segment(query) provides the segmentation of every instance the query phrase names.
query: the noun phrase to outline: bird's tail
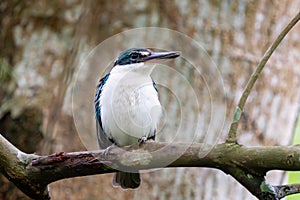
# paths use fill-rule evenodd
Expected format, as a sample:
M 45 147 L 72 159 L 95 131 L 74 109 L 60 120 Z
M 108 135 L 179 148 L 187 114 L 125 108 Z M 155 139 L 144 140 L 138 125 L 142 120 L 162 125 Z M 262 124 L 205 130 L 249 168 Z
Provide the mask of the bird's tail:
M 117 187 L 120 186 L 124 189 L 134 189 L 139 187 L 140 185 L 141 180 L 140 179 L 140 174 L 138 172 L 136 173 L 121 172 L 117 172 L 114 177 L 113 182 L 113 186 Z

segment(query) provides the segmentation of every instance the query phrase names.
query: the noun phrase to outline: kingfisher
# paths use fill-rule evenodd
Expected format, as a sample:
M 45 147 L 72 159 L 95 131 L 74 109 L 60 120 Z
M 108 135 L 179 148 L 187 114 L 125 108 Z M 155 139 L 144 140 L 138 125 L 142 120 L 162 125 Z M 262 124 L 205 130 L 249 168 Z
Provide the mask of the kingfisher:
M 101 79 L 97 86 L 94 102 L 95 109 L 97 136 L 98 142 L 100 149 L 105 149 L 113 145 L 121 147 L 129 145 L 139 144 L 151 139 L 154 140 L 158 124 L 162 115 L 162 107 L 159 100 L 157 87 L 150 75 L 158 61 L 166 59 L 172 59 L 177 57 L 181 54 L 175 51 L 163 52 L 155 52 L 145 48 L 133 48 L 124 51 L 116 58 L 112 70 Z M 124 172 L 120 171 L 115 174 L 113 181 L 113 186 L 125 189 L 134 189 L 139 187 L 141 180 L 139 172 Z

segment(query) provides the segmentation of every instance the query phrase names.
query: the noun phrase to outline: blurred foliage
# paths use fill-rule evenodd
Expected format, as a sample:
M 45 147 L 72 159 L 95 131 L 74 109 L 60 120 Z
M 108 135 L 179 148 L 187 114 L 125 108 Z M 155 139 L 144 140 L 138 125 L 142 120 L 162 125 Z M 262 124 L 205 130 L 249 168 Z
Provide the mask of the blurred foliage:
M 1 134 L 21 150 L 28 153 L 32 153 L 36 152 L 39 148 L 40 141 L 44 138 L 41 131 L 42 119 L 42 110 L 37 107 L 30 106 L 26 108 L 16 117 L 12 116 L 11 112 L 7 112 L 3 114 L 0 119 L 0 130 Z M 30 198 L 28 198 L 3 176 L 0 173 L 0 199 L 10 200 L 14 200 L 19 199 L 26 200 Z
M 294 136 L 292 143 L 292 145 L 300 145 L 300 120 L 298 116 L 298 118 L 297 123 L 295 131 Z M 300 172 L 288 172 L 288 182 L 289 184 L 298 183 L 300 182 Z M 297 195 L 292 195 L 287 197 L 287 200 L 299 200 L 300 198 L 300 194 L 295 194 Z
M 10 80 L 12 76 L 12 73 L 13 71 L 8 62 L 4 59 L 0 58 L 0 84 L 2 84 L 2 83 Z
M 0 120 L 0 126 L 1 134 L 10 141 L 18 148 L 23 151 L 27 153 L 32 153 L 36 152 L 39 146 L 39 142 L 43 139 L 43 135 L 41 131 L 42 119 L 42 113 L 41 109 L 37 107 L 30 106 L 25 108 L 21 114 L 14 118 L 10 112 L 5 113 Z
M 12 66 L 8 63 L 6 59 L 0 57 L 0 116 L 1 118 L 4 111 L 5 113 L 6 107 L 6 102 L 10 99 L 13 94 L 14 90 L 16 86 L 16 82 L 14 79 L 13 70 Z

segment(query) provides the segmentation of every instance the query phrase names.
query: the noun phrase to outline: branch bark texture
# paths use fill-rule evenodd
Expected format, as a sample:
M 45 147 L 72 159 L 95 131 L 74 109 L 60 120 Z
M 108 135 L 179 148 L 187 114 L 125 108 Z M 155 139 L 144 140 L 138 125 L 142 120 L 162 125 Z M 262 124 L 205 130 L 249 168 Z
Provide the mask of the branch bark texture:
M 0 135 L 0 148 L 1 156 L 0 160 L 1 172 L 27 195 L 35 199 L 50 199 L 47 189 L 47 185 L 56 181 L 67 178 L 97 174 L 101 174 L 114 172 L 125 169 L 137 169 L 141 170 L 157 168 L 188 167 L 206 167 L 219 169 L 233 177 L 243 185 L 254 195 L 260 199 L 279 199 L 291 194 L 300 192 L 298 185 L 278 186 L 273 186 L 266 183 L 265 178 L 266 173 L 271 170 L 282 170 L 291 171 L 300 170 L 300 149 L 298 146 L 284 147 L 275 146 L 269 147 L 247 147 L 234 144 L 220 144 L 213 146 L 206 144 L 167 143 L 149 142 L 139 146 L 133 146 L 121 148 L 116 147 L 112 147 L 108 150 L 104 150 L 66 153 L 62 152 L 47 156 L 41 156 L 23 153 L 17 149 Z M 163 147 L 164 153 L 158 153 Z

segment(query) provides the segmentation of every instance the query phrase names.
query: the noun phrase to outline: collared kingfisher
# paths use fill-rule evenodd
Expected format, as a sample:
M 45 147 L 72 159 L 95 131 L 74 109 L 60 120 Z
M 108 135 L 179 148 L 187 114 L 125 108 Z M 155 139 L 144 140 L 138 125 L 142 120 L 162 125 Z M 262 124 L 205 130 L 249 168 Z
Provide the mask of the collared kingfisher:
M 122 52 L 117 58 L 114 63 L 112 70 L 99 81 L 94 99 L 97 131 L 97 137 L 100 148 L 104 149 L 112 145 L 115 145 L 120 147 L 130 145 L 142 143 L 150 139 L 154 140 L 158 124 L 162 115 L 162 108 L 158 96 L 158 91 L 155 83 L 150 76 L 157 62 L 164 59 L 172 59 L 177 57 L 181 54 L 175 51 L 165 52 L 154 52 L 149 49 L 139 48 L 133 48 Z M 120 186 L 124 189 L 134 189 L 140 186 L 140 175 L 138 171 L 135 172 L 117 172 L 114 177 L 113 186 Z

